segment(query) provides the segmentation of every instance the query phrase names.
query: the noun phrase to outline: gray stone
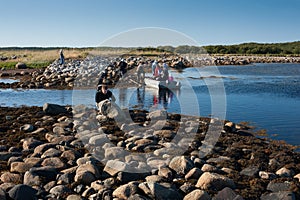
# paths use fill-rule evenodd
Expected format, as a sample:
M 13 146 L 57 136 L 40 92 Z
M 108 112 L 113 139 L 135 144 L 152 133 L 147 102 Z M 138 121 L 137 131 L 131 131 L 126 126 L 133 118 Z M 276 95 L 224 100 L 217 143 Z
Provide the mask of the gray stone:
M 116 160 L 109 160 L 106 164 L 103 171 L 104 171 L 111 175 L 111 176 L 115 176 L 118 172 L 125 171 L 127 171 L 128 167 L 128 165 L 124 162 Z
M 20 184 L 15 186 L 11 189 L 10 189 L 8 193 L 10 198 L 14 199 L 15 200 L 31 200 L 36 199 L 36 196 L 37 190 L 36 190 L 31 187 L 27 185 L 24 185 Z
M 251 166 L 249 167 L 248 167 L 244 169 L 240 172 L 240 175 L 246 175 L 244 176 L 254 177 L 258 175 L 259 169 L 257 166 Z
M 28 132 L 32 132 L 35 128 L 33 125 L 29 124 L 26 124 L 20 127 L 20 131 Z
M 243 198 L 239 195 L 238 195 L 230 188 L 227 187 L 218 192 L 216 196 L 212 199 L 215 200 L 222 200 L 226 199 L 239 200 L 243 200 Z
M 162 183 L 147 182 L 147 184 L 151 192 L 152 196 L 156 197 L 155 198 L 155 199 L 160 200 L 170 199 L 175 200 L 179 200 L 183 198 L 181 194 L 177 191 L 170 187 L 167 187 L 161 184 Z
M 0 161 L 8 161 L 11 157 L 20 156 L 21 154 L 22 153 L 14 152 L 0 152 Z
M 73 193 L 72 190 L 64 185 L 60 185 L 53 187 L 49 192 L 49 193 L 54 195 L 55 196 L 59 198 L 65 198 L 69 195 Z
M 127 172 L 122 171 L 120 172 L 119 172 L 117 176 L 117 180 L 118 180 L 122 183 L 127 183 L 132 181 L 136 181 L 145 179 L 146 176 L 150 175 L 150 172 L 139 173 Z
M 206 172 L 201 175 L 201 176 L 198 180 L 196 186 L 197 187 L 204 190 L 210 189 L 215 190 L 221 190 L 226 187 L 235 188 L 235 184 L 234 184 L 233 180 L 230 179 L 226 177 L 215 173 Z
M 105 159 L 109 159 L 107 160 L 114 159 L 124 159 L 125 157 L 125 155 L 126 151 L 121 147 L 111 147 L 106 149 L 105 150 Z
M 50 158 L 46 158 L 41 164 L 42 166 L 46 166 L 51 167 L 58 169 L 64 169 L 66 166 L 66 164 L 59 159 L 61 158 L 56 157 L 52 157 Z
M 57 173 L 56 169 L 52 167 L 35 167 L 33 168 L 32 168 L 24 174 L 24 178 L 23 183 L 27 185 L 34 186 L 39 186 L 42 184 L 43 184 L 47 183 L 56 179 Z
M 211 200 L 211 198 L 207 192 L 203 190 L 197 189 L 195 190 L 194 190 L 185 196 L 183 200 Z
M 174 170 L 177 174 L 184 175 L 194 167 L 194 163 L 190 159 L 183 156 L 177 156 L 173 158 L 169 164 L 169 167 Z
M 46 102 L 43 106 L 43 110 L 46 114 L 53 115 L 64 114 L 68 113 L 67 109 L 63 106 L 55 104 L 47 103 Z
M 100 176 L 98 169 L 93 165 L 91 164 L 84 164 L 82 165 L 81 165 L 77 168 L 75 178 L 74 177 L 75 182 L 77 182 L 86 185 L 90 185 L 93 181 L 97 180 Z
M 54 148 L 51 148 L 47 150 L 42 154 L 41 158 L 43 158 L 56 157 L 60 156 L 61 152 L 62 153 L 61 151 Z
M 165 167 L 161 167 L 160 169 L 159 167 L 158 174 L 158 175 L 168 180 L 172 180 L 173 175 L 171 170 L 169 168 Z
M 192 179 L 197 179 L 198 181 L 199 177 L 203 174 L 203 171 L 198 168 L 195 167 L 189 171 L 185 176 L 186 181 L 187 180 Z
M 274 192 L 289 191 L 290 191 L 291 183 L 286 181 L 282 183 L 270 182 L 267 187 L 267 190 Z
M 0 200 L 4 200 L 8 199 L 6 198 L 6 194 L 4 190 L 1 188 L 0 189 Z
M 137 193 L 138 189 L 138 183 L 136 182 L 130 182 L 130 183 L 123 185 L 120 186 L 114 190 L 113 195 L 115 197 L 122 199 L 127 199 L 131 196 Z
M 262 200 L 296 200 L 295 194 L 293 192 L 289 192 L 285 191 L 283 192 L 279 192 L 267 194 L 263 194 L 260 198 Z

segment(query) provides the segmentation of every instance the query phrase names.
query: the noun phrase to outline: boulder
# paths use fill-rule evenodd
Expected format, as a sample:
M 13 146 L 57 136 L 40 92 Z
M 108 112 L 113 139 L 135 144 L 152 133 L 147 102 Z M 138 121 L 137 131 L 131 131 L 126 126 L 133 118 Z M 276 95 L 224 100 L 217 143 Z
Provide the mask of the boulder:
M 8 193 L 10 198 L 14 199 L 15 200 L 31 200 L 36 199 L 37 190 L 36 190 L 31 187 L 27 185 L 20 184 L 15 186 L 11 189 L 10 189 Z
M 25 63 L 19 62 L 15 65 L 16 70 L 17 69 L 27 69 L 27 65 Z
M 195 190 L 194 190 L 185 196 L 183 200 L 211 200 L 211 198 L 207 192 L 203 190 L 197 189 Z
M 239 195 L 236 194 L 231 188 L 225 187 L 225 188 L 218 192 L 216 196 L 215 195 L 214 200 L 222 200 L 226 199 L 239 200 L 243 200 L 243 198 Z
M 53 115 L 64 114 L 68 113 L 68 110 L 63 106 L 55 104 L 47 103 L 46 102 L 43 106 L 43 110 L 46 114 Z
M 176 190 L 175 191 L 172 187 L 168 187 L 160 183 L 149 182 L 147 183 L 149 190 L 150 188 L 151 194 L 151 195 L 155 197 L 155 199 L 160 200 L 170 199 L 174 200 L 178 200 L 183 199 L 182 195 Z
M 193 161 L 188 158 L 184 156 L 176 156 L 170 161 L 169 166 L 172 169 L 178 174 L 184 175 L 191 170 L 194 166 L 194 165 Z
M 226 177 L 215 173 L 206 172 L 201 175 L 201 176 L 198 180 L 196 186 L 197 187 L 201 189 L 208 190 L 206 189 L 219 190 L 217 191 L 221 190 L 226 187 L 233 188 L 234 190 L 235 186 L 235 185 L 232 179 Z
M 115 197 L 122 199 L 127 199 L 131 196 L 132 196 L 137 193 L 138 189 L 138 183 L 136 182 L 130 182 L 130 183 L 123 185 L 120 186 L 114 190 L 113 195 Z

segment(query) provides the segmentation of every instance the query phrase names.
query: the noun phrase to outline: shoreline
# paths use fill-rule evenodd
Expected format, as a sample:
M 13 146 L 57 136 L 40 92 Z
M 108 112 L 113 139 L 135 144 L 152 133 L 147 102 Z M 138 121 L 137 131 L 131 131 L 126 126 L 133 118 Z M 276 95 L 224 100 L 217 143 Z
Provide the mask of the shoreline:
M 100 58 L 100 60 L 93 58 L 85 60 L 69 59 L 62 67 L 57 60 L 44 69 L 18 69 L 0 70 L 0 78 L 7 78 L 20 80 L 20 82 L 8 83 L 0 83 L 0 88 L 8 88 L 41 89 L 39 88 L 48 89 L 71 89 L 75 87 L 92 87 L 96 88 L 97 82 L 101 73 L 98 65 L 105 65 L 105 70 L 107 73 L 106 80 L 108 85 L 115 86 L 118 82 L 120 78 L 119 66 L 117 66 L 119 58 Z M 204 57 L 198 58 L 196 62 L 191 62 L 187 59 L 176 56 L 170 56 L 163 58 L 158 58 L 158 62 L 163 62 L 163 60 L 169 63 L 170 68 L 180 71 L 186 68 L 197 66 L 207 66 L 214 65 L 218 66 L 233 65 L 247 65 L 255 63 L 293 63 L 297 64 L 300 63 L 300 57 L 280 57 L 258 56 L 213 56 Z M 147 63 L 146 71 L 151 71 L 151 63 L 155 58 L 146 57 L 140 56 L 142 57 L 131 57 L 127 58 L 128 68 L 126 76 L 122 83 L 125 83 L 124 87 L 130 87 L 135 86 L 136 79 L 135 70 L 139 61 L 143 61 Z M 91 65 L 95 68 L 93 69 L 89 66 L 89 62 L 95 62 Z M 82 72 L 78 74 L 79 66 Z M 88 83 L 84 83 L 85 80 Z
M 298 200 L 300 196 L 300 153 L 294 152 L 294 147 L 281 141 L 259 138 L 252 135 L 248 128 L 231 122 L 227 122 L 216 144 L 211 152 L 203 157 L 199 157 L 199 150 L 204 144 L 207 125 L 215 123 L 209 118 L 193 117 L 175 114 L 168 114 L 166 128 L 159 129 L 151 133 L 152 125 L 146 122 L 150 113 L 143 111 L 130 111 L 131 118 L 138 124 L 149 124 L 148 133 L 140 133 L 137 128 L 134 133 L 122 126 L 118 128 L 114 122 L 109 120 L 95 126 L 92 119 L 97 117 L 95 110 L 81 107 L 76 107 L 72 113 L 68 107 L 59 111 L 62 107 L 53 107 L 51 112 L 49 109 L 35 106 L 31 107 L 9 108 L 0 107 L 2 124 L 0 130 L 2 140 L 0 153 L 1 165 L 0 189 L 7 193 L 21 183 L 32 189 L 44 192 L 34 193 L 34 197 L 56 197 L 65 198 L 71 195 L 79 195 L 86 198 L 99 195 L 104 195 L 105 190 L 110 197 L 124 198 L 126 188 L 130 191 L 130 195 L 153 199 L 165 194 L 176 199 L 183 199 L 200 193 L 208 198 L 225 197 L 230 194 L 245 199 L 255 199 L 279 196 L 291 196 Z M 141 163 L 145 162 L 150 166 L 162 166 L 153 171 L 140 173 L 125 173 L 116 169 L 108 169 L 107 164 L 95 160 L 94 148 L 113 162 L 122 163 L 126 166 L 132 165 L 138 169 L 145 169 Z M 185 124 L 184 134 L 198 126 L 195 136 L 184 152 L 167 159 L 169 153 L 159 150 L 164 147 L 180 149 L 180 142 L 176 141 L 175 136 L 181 135 L 181 124 Z M 123 156 L 118 153 L 121 147 L 128 151 L 139 152 L 139 157 L 136 161 L 132 156 Z M 143 161 L 142 157 L 147 150 L 159 156 Z M 75 190 L 80 185 L 86 186 L 84 190 Z M 152 184 L 161 189 L 151 191 Z M 110 140 L 101 141 L 103 134 Z M 150 188 L 150 193 L 146 192 L 144 185 Z M 104 133 L 96 133 L 100 128 Z M 84 124 L 77 120 L 84 119 Z M 46 172 L 54 175 L 45 176 Z M 110 145 L 104 144 L 110 141 Z M 139 165 L 133 164 L 138 161 Z M 126 125 L 130 127 L 131 123 Z M 61 192 L 53 192 L 57 190 Z

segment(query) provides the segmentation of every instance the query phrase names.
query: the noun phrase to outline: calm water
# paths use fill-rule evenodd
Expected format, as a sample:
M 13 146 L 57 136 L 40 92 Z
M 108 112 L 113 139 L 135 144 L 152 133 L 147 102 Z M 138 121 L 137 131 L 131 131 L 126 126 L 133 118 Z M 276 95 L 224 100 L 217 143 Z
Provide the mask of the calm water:
M 136 88 L 120 89 L 112 89 L 118 104 L 122 107 L 137 108 L 141 108 L 150 110 L 160 108 L 165 108 L 170 112 L 174 112 L 195 115 L 208 116 L 212 115 L 216 117 L 225 118 L 235 122 L 248 121 L 259 129 L 266 129 L 269 135 L 279 134 L 271 137 L 275 139 L 285 140 L 290 144 L 300 145 L 300 64 L 256 64 L 245 66 L 230 66 L 194 68 L 187 69 L 179 74 L 172 72 L 172 75 L 181 81 L 183 85 L 181 91 L 165 92 L 159 92 L 154 89 L 142 88 L 138 90 Z M 41 106 L 46 102 L 64 105 L 68 104 L 71 105 L 82 104 L 94 106 L 95 90 L 0 90 L 0 106 L 12 106 L 31 105 Z

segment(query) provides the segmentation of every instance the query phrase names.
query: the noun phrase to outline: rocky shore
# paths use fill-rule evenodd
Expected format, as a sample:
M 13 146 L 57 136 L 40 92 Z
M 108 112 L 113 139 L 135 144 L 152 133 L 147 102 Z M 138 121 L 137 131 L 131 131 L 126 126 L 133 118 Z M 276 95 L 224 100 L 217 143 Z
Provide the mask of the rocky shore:
M 205 147 L 210 147 L 209 130 L 218 131 L 215 127 L 220 125 L 215 119 L 187 116 L 159 111 L 150 112 L 139 110 L 132 110 L 128 111 L 131 121 L 123 124 L 113 119 L 102 120 L 94 109 L 81 106 L 72 107 L 46 104 L 42 107 L 26 107 L 14 108 L 0 107 L 0 133 L 1 137 L 0 146 L 0 161 L 1 165 L 0 188 L 0 199 L 136 199 L 260 199 L 264 200 L 275 199 L 300 199 L 300 154 L 295 152 L 293 147 L 282 142 L 255 137 L 251 131 L 245 126 L 226 121 L 221 123 L 221 134 L 215 145 L 211 146 L 211 151 L 203 154 Z
M 35 70 L 31 69 L 1 70 L 0 74 L 0 78 L 9 78 L 18 79 L 20 82 L 8 83 L 0 83 L 0 88 L 22 88 L 31 89 L 35 88 L 56 89 L 71 89 L 75 87 L 96 87 L 99 78 L 104 71 L 107 85 L 115 86 L 118 82 L 120 78 L 120 68 L 118 64 L 122 58 L 116 57 L 117 58 L 94 57 L 89 57 L 84 60 L 79 60 L 73 59 L 69 60 L 63 65 L 59 64 L 58 60 L 54 62 L 44 69 Z M 193 56 L 184 57 L 176 56 L 169 56 L 165 57 L 160 57 L 156 58 L 160 63 L 164 62 L 168 63 L 171 68 L 179 70 L 189 67 L 197 66 L 220 65 L 245 65 L 253 63 L 300 63 L 300 57 L 282 57 L 260 56 L 198 56 L 194 58 Z M 149 73 L 151 70 L 151 64 L 155 58 L 145 57 L 141 56 L 137 57 L 130 56 L 132 57 L 126 57 L 127 67 L 127 75 L 121 84 L 125 87 L 134 86 L 136 80 L 135 69 L 140 61 L 146 62 L 146 69 Z

